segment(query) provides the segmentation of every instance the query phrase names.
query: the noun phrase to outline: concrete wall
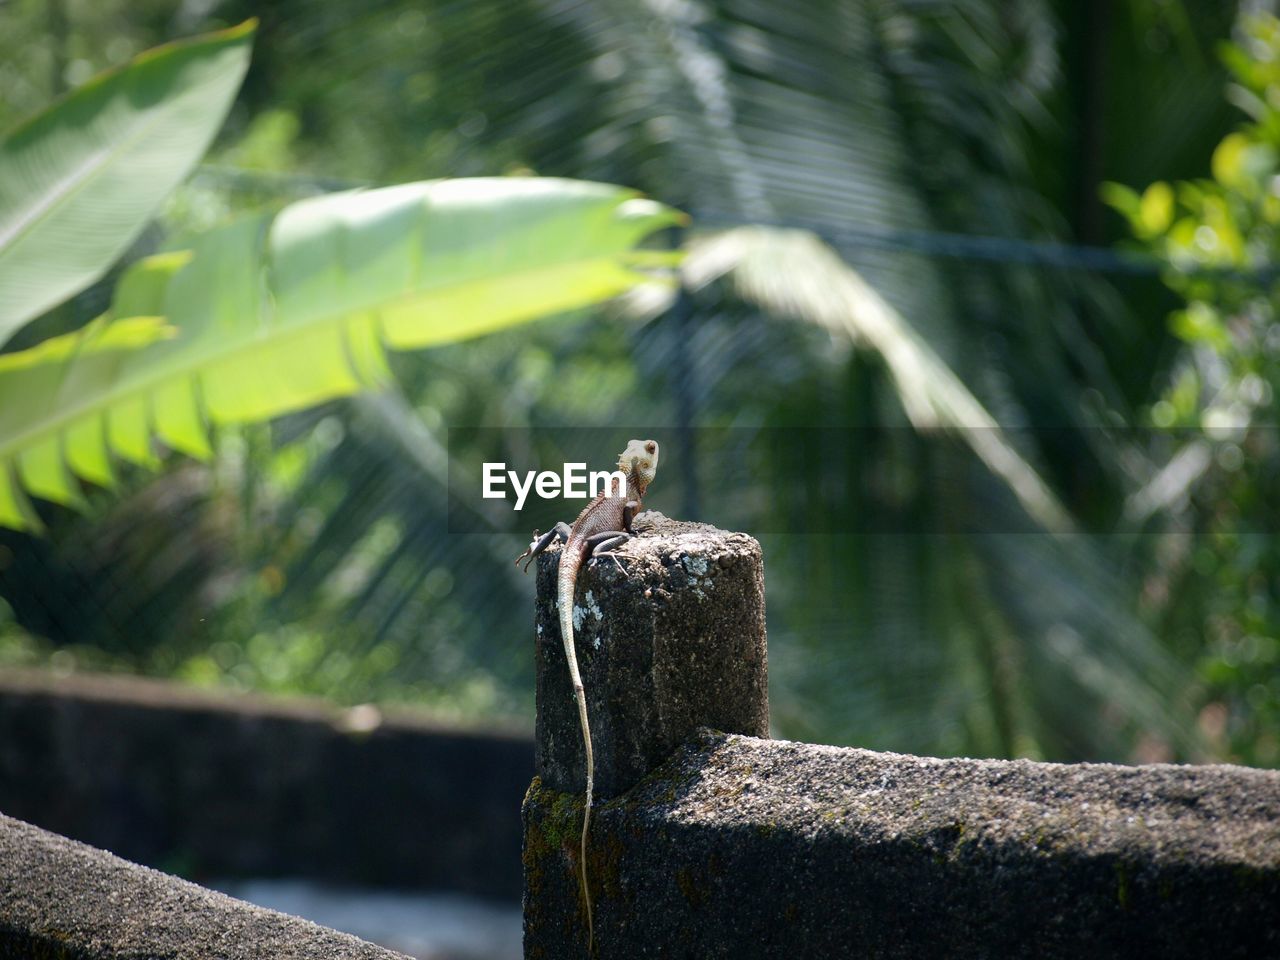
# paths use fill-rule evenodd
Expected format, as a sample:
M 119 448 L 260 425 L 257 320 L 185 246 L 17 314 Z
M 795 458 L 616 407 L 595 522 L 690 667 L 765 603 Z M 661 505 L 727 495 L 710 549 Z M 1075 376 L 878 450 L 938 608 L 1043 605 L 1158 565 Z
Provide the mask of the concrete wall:
M 0 960 L 117 960 L 121 958 L 189 960 L 407 960 L 403 956 L 303 920 L 255 907 L 0 815 Z
M 367 710 L 342 711 L 320 703 L 202 693 L 169 684 L 125 678 L 10 673 L 0 677 L 0 811 L 135 860 L 190 877 L 301 876 L 338 882 L 453 890 L 514 899 L 519 895 L 519 804 L 533 771 L 532 740 L 519 734 L 450 729 L 409 713 L 382 717 Z
M 938 760 L 703 732 L 628 794 L 605 803 L 593 814 L 589 867 L 594 895 L 596 957 L 805 958 L 1033 957 L 1038 958 L 1255 958 L 1280 956 L 1280 772 L 1233 767 L 1058 765 L 1022 761 Z M 545 789 L 535 780 L 525 803 L 525 956 L 531 960 L 587 956 L 576 868 L 581 798 Z

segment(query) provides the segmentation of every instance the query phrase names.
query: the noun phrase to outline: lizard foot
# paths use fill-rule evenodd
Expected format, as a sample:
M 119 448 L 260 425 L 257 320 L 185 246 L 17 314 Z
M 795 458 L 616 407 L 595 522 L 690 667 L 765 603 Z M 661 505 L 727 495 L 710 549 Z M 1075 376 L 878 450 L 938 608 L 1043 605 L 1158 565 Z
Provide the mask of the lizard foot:
M 611 559 L 625 577 L 630 577 L 630 573 L 622 563 L 614 549 L 631 539 L 632 535 L 625 531 L 607 531 L 588 539 L 592 549 L 591 555 L 592 559 L 603 558 Z
M 550 544 L 555 540 L 567 541 L 570 534 L 570 528 L 565 522 L 559 522 L 547 533 L 540 535 L 536 529 L 533 534 L 533 539 L 525 551 L 514 561 L 517 566 L 524 560 L 523 572 L 527 572 L 528 567 L 539 554 L 545 551 Z
M 526 561 L 524 567 L 524 572 L 527 572 L 528 566 L 536 556 L 535 549 L 539 536 L 539 532 L 536 528 L 533 533 L 533 539 L 528 547 L 515 560 L 515 565 L 520 566 L 522 560 Z

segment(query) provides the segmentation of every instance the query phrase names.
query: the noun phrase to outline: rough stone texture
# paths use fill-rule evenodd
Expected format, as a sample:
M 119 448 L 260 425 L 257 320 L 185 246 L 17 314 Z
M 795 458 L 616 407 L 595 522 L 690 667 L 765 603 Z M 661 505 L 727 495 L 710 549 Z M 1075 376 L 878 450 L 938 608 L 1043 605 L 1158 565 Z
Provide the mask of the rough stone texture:
M 302 876 L 335 882 L 454 890 L 515 899 L 520 893 L 518 804 L 534 772 L 532 741 L 515 733 L 454 730 L 414 713 L 381 713 L 370 707 L 342 710 L 316 701 L 270 699 L 195 691 L 171 684 L 120 677 L 68 676 L 16 672 L 0 676 L 0 811 L 150 865 L 189 877 Z
M 1228 958 L 1280 956 L 1280 772 L 1225 766 L 1054 765 L 1025 761 L 939 760 L 702 732 L 628 795 L 603 805 L 593 816 L 590 869 L 594 877 L 597 958 L 1034 957 Z M 525 951 L 529 959 L 586 956 L 575 865 L 581 802 L 534 781 L 525 802 Z
M 579 574 L 575 607 L 576 645 L 592 730 L 597 798 L 608 798 L 628 789 L 702 726 L 767 737 L 768 713 L 762 552 L 754 538 L 701 524 L 674 521 L 649 510 L 635 520 L 636 537 L 619 550 L 627 575 L 608 559 L 589 562 Z M 536 621 L 537 697 L 536 766 L 542 781 L 549 789 L 580 793 L 586 789 L 582 737 L 559 629 L 555 574 L 560 552 L 554 548 L 539 558 Z
M 133 863 L 11 818 L 0 816 L 0 957 L 4 960 L 103 960 L 121 958 L 169 960 L 405 960 L 404 956 L 304 920 L 257 907 Z

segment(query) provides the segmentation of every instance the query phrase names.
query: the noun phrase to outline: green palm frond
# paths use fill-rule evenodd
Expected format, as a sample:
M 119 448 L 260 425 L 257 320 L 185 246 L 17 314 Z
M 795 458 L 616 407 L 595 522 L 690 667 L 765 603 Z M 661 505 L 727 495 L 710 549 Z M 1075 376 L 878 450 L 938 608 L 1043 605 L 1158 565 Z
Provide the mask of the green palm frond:
M 957 432 L 989 469 L 1009 486 L 1029 514 L 1050 531 L 1067 532 L 1073 523 L 1050 488 L 1001 431 L 996 421 L 907 321 L 829 247 L 808 231 L 785 231 L 761 227 L 743 227 L 693 241 L 684 268 L 686 279 L 696 288 L 727 274 L 741 295 L 774 314 L 808 320 L 879 353 L 891 373 L 896 392 L 912 424 L 923 431 L 938 428 Z
M 196 458 L 210 455 L 207 425 L 258 421 L 379 384 L 387 377 L 384 346 L 403 350 L 455 341 L 607 299 L 651 275 L 640 271 L 672 257 L 633 249 L 647 234 L 678 221 L 680 214 L 617 187 L 559 180 L 502 178 L 429 182 L 321 197 L 293 204 L 274 218 L 252 217 L 201 237 L 189 255 L 171 254 L 141 262 L 122 279 L 111 314 L 122 320 L 95 328 L 83 339 L 87 348 L 10 361 L 0 382 L 0 523 L 21 528 L 36 524 L 21 489 L 58 503 L 77 506 L 82 498 L 73 476 L 109 486 L 112 455 L 143 466 L 154 465 L 153 438 Z M 103 349 L 102 337 L 118 347 L 124 318 L 134 315 L 165 317 L 176 335 L 138 350 Z

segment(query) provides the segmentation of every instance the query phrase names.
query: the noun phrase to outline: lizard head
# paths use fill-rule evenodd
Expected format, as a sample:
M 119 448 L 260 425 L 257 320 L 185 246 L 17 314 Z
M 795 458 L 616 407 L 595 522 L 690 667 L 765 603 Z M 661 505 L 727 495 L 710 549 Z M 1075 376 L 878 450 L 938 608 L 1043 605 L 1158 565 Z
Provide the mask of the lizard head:
M 642 492 L 652 482 L 656 474 L 659 455 L 659 445 L 653 440 L 633 440 L 629 441 L 618 462 L 618 468 L 633 478 Z

